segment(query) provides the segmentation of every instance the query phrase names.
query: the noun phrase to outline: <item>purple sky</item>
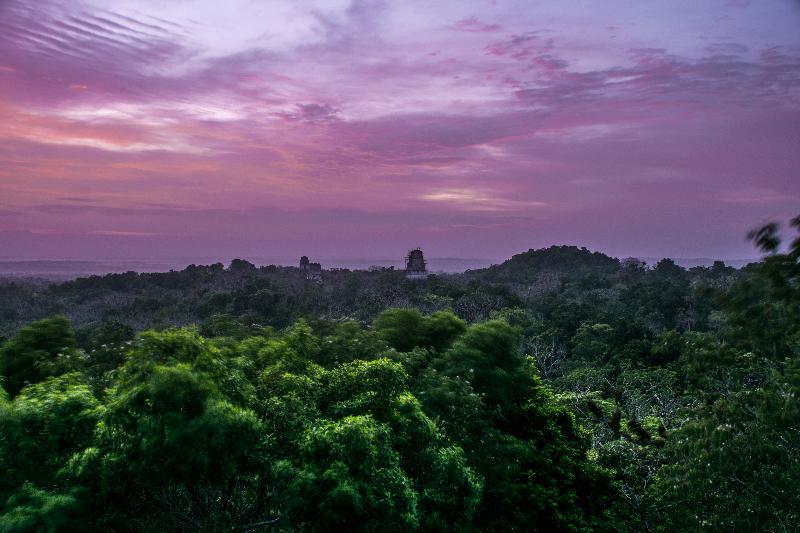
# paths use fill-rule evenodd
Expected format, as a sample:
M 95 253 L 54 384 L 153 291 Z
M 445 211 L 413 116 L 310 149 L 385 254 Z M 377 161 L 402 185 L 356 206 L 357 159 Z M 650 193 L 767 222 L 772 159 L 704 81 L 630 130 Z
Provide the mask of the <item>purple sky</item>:
M 222 256 L 402 257 L 409 247 L 422 246 L 429 255 L 502 259 L 525 249 L 563 243 L 582 245 L 616 255 L 739 258 L 755 255 L 743 235 L 755 224 L 800 213 L 800 2 L 788 0 L 552 1 L 398 1 L 91 0 L 0 0 L 0 259 L 87 259 Z

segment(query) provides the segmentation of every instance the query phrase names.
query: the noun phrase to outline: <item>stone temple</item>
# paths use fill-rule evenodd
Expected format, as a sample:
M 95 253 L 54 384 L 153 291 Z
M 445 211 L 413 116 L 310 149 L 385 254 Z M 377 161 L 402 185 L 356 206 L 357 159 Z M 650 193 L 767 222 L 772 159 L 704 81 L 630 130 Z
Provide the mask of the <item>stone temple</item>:
M 406 257 L 406 277 L 409 279 L 426 279 L 428 275 L 426 264 L 423 253 L 420 248 L 415 249 L 410 251 Z
M 320 263 L 314 263 L 310 262 L 307 256 L 302 256 L 300 260 L 300 270 L 305 276 L 307 280 L 316 281 L 322 281 L 322 271 Z

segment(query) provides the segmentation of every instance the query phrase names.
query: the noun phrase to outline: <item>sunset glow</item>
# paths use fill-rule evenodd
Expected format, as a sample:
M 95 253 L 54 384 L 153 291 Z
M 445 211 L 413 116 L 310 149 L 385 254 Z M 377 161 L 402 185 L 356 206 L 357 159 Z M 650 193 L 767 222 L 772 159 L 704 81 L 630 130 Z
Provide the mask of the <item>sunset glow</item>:
M 790 1 L 571 2 L 251 1 L 0 1 L 0 259 L 239 256 L 401 257 L 411 246 L 423 246 L 431 256 L 505 258 L 518 251 L 558 243 L 579 244 L 617 255 L 740 258 L 754 255 L 743 234 L 762 221 L 795 215 L 800 198 L 800 5 Z

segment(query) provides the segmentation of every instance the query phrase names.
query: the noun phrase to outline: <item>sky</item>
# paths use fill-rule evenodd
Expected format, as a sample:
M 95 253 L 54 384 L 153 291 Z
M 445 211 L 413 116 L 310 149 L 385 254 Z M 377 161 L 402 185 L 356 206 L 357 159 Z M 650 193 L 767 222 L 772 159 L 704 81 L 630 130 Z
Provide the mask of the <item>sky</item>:
M 571 243 L 618 256 L 744 258 L 756 255 L 744 236 L 754 225 L 800 213 L 800 2 L 793 0 L 442 1 L 158 0 L 0 0 L 0 259 L 89 259 L 204 257 L 402 257 L 411 247 L 422 246 L 428 256 L 503 259 L 522 250 Z

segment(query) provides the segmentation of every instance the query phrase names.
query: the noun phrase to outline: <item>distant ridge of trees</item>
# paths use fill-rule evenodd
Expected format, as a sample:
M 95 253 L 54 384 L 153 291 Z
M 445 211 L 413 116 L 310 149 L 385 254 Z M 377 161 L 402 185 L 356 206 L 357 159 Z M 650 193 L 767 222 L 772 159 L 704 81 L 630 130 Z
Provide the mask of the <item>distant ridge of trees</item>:
M 620 260 L 608 256 L 600 252 L 593 252 L 584 247 L 562 245 L 539 249 L 531 249 L 527 251 L 513 256 L 501 264 L 492 266 L 485 269 L 470 271 L 474 275 L 485 275 L 488 279 L 500 281 L 529 281 L 542 272 L 552 271 L 568 274 L 576 274 L 582 272 L 593 271 L 599 274 L 609 273 L 619 268 Z

